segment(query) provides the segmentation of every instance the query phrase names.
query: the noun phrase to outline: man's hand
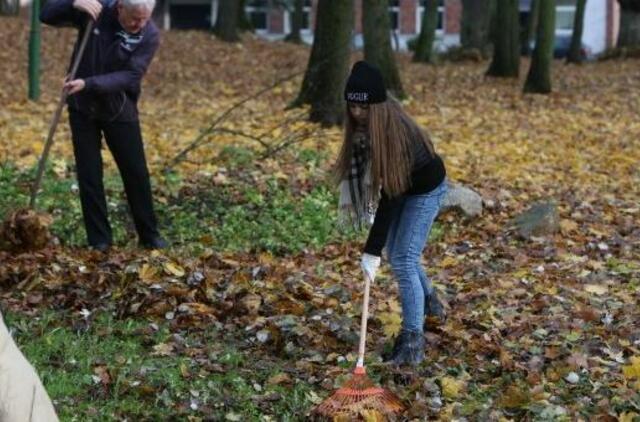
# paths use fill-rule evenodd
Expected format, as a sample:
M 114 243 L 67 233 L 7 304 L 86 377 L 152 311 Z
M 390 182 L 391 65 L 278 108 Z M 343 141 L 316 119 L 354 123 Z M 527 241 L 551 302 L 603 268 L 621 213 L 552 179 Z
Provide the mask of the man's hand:
M 94 21 L 96 21 L 102 10 L 102 4 L 97 0 L 73 0 L 73 7 L 89 14 Z
M 68 95 L 71 95 L 76 93 L 80 91 L 85 88 L 85 81 L 82 79 L 76 79 L 74 80 L 65 82 L 63 88 L 63 89 L 67 90 Z
M 364 273 L 369 279 L 372 283 L 374 281 L 378 270 L 379 269 L 381 260 L 380 257 L 364 253 L 361 259 L 361 267 Z

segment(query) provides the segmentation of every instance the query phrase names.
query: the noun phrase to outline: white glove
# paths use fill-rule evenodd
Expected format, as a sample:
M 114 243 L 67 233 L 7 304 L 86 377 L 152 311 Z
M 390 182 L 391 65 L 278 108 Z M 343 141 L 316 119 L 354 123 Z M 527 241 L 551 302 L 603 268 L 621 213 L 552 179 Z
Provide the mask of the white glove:
M 361 267 L 364 273 L 369 279 L 372 283 L 374 281 L 381 262 L 381 258 L 367 253 L 363 253 L 361 260 Z

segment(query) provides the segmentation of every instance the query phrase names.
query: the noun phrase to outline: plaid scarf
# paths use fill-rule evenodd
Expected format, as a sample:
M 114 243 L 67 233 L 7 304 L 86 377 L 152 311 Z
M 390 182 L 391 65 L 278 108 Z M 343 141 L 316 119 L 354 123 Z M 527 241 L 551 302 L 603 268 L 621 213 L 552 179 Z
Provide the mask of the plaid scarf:
M 142 31 L 137 34 L 130 34 L 123 30 L 116 32 L 116 36 L 121 39 L 120 45 L 126 50 L 131 51 L 141 42 L 143 38 Z
M 342 180 L 340 184 L 340 190 L 339 211 L 340 209 L 339 221 L 342 226 L 346 226 L 350 222 L 356 229 L 361 228 L 368 224 L 372 224 L 375 213 L 375 206 L 379 197 L 379 192 L 374 189 L 371 182 L 370 153 L 370 143 L 367 135 L 357 132 L 354 135 L 351 162 L 351 168 L 346 179 Z

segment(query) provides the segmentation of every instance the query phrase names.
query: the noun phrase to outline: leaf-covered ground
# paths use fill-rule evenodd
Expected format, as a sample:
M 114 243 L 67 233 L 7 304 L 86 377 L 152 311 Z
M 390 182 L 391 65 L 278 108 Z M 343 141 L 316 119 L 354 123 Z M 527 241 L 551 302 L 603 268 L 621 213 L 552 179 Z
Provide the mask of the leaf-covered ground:
M 362 234 L 339 232 L 335 226 L 335 200 L 328 171 L 341 137 L 339 129 L 322 129 L 304 121 L 304 110 L 284 110 L 296 95 L 309 48 L 245 38 L 241 45 L 224 45 L 201 31 L 164 33 L 163 44 L 143 85 L 142 120 L 160 220 L 174 246 L 168 251 L 149 253 L 137 250 L 121 189 L 110 157 L 107 183 L 118 248 L 107 257 L 84 250 L 67 124 L 60 125 L 40 206 L 55 217 L 52 229 L 59 243 L 35 254 L 0 252 L 0 296 L 20 343 L 41 372 L 64 420 L 189 418 L 220 420 L 304 420 L 310 408 L 341 383 L 354 362 L 362 284 L 357 266 Z M 397 370 L 380 364 L 380 356 L 399 326 L 395 283 L 387 271 L 373 289 L 369 363 L 374 378 L 407 401 L 407 419 L 530 420 L 634 420 L 640 413 L 640 134 L 637 60 L 590 63 L 579 67 L 554 63 L 554 93 L 548 96 L 523 96 L 520 83 L 484 78 L 485 63 L 426 67 L 401 54 L 398 58 L 407 93 L 406 107 L 431 133 L 447 165 L 450 178 L 480 191 L 488 206 L 482 216 L 468 221 L 455 213 L 441 216 L 423 258 L 448 305 L 450 317 L 445 325 L 428 332 L 428 361 L 416 371 Z M 22 20 L 2 19 L 0 56 L 3 88 L 0 93 L 0 213 L 26 205 L 30 178 L 54 108 L 73 39 L 72 31 L 43 29 L 43 97 L 38 103 L 25 101 L 28 28 Z M 558 205 L 561 221 L 559 234 L 523 241 L 509 229 L 511 220 L 537 201 L 551 199 Z M 200 136 L 199 145 L 168 174 L 161 170 Z M 210 130 L 213 121 L 244 100 Z

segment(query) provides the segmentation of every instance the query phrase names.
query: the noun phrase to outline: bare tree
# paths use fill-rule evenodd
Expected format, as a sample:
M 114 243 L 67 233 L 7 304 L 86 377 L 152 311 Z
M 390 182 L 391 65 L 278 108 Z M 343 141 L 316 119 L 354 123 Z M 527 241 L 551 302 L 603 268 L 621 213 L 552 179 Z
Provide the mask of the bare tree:
M 20 3 L 19 0 L 0 0 L 0 15 L 18 15 L 20 7 Z
M 341 124 L 343 118 L 345 106 L 343 96 L 344 84 L 348 71 L 350 55 L 349 49 L 354 18 L 353 0 L 319 0 L 317 6 L 317 12 L 313 46 L 299 95 L 291 106 L 298 106 L 304 104 L 311 104 L 310 120 L 320 122 L 325 125 Z
M 531 63 L 524 89 L 525 92 L 534 93 L 547 93 L 551 92 L 551 64 L 553 57 L 553 50 L 555 34 L 555 20 L 556 8 L 554 0 L 540 0 L 540 6 L 535 48 L 533 54 Z
M 520 60 L 519 41 L 519 4 L 518 0 L 497 0 L 496 16 L 494 22 L 494 27 L 492 31 L 494 38 L 494 52 L 492 61 L 487 73 L 488 76 L 502 77 L 518 77 Z
M 461 18 L 461 30 L 460 34 L 461 40 L 461 45 L 464 50 L 474 50 L 478 51 L 483 55 L 487 54 L 491 42 L 490 37 L 490 26 L 492 14 L 495 12 L 495 0 L 462 0 L 463 7 Z
M 581 51 L 582 43 L 582 38 L 584 23 L 584 18 L 587 0 L 577 0 L 576 11 L 574 18 L 574 24 L 571 42 L 567 58 L 567 62 L 576 63 L 580 63 L 584 58 Z
M 391 45 L 391 27 L 389 15 L 389 4 L 388 0 L 367 0 L 366 5 L 362 10 L 364 47 L 364 57 L 367 62 L 379 68 L 383 76 L 386 88 L 390 91 L 397 97 L 402 98 L 404 94 L 400 77 Z
M 435 40 L 438 18 L 438 0 L 425 0 L 425 9 L 424 14 L 422 17 L 422 22 L 420 34 L 419 34 L 413 58 L 414 61 L 419 62 L 434 63 L 436 60 L 436 55 L 433 46 Z
M 236 42 L 240 40 L 238 33 L 237 23 L 238 21 L 238 10 L 236 0 L 218 0 L 217 19 L 213 31 L 217 37 L 226 42 Z
M 640 0 L 618 0 L 621 8 L 621 12 L 619 33 L 617 45 L 619 47 L 627 47 L 640 45 Z
M 304 4 L 304 0 L 293 0 L 293 5 L 291 12 L 291 29 L 290 33 L 286 36 L 285 40 L 290 42 L 297 43 L 302 43 L 301 31 L 303 24 Z

